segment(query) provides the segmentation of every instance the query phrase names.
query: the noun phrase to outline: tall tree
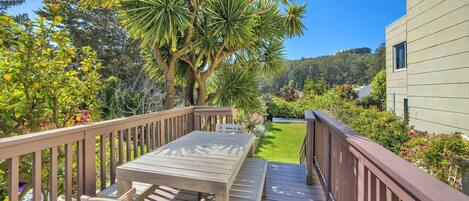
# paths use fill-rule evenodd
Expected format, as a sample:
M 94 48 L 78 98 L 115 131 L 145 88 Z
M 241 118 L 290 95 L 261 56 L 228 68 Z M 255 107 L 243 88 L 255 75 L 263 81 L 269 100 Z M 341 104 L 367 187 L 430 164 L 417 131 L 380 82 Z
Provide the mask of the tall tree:
M 198 104 L 205 105 L 207 96 L 207 81 L 222 64 L 232 65 L 242 63 L 248 63 L 259 66 L 259 71 L 268 72 L 280 69 L 282 62 L 283 40 L 288 37 L 302 35 L 304 28 L 301 19 L 306 11 L 305 6 L 299 6 L 285 1 L 281 2 L 286 5 L 286 12 L 281 12 L 278 0 L 123 0 L 119 1 L 113 0 L 118 6 L 121 12 L 123 24 L 133 37 L 141 40 L 142 44 L 153 55 L 156 70 L 149 68 L 152 72 L 163 72 L 167 89 L 166 108 L 174 107 L 176 68 L 184 62 L 189 69 L 198 86 Z M 80 2 L 85 6 L 94 6 L 104 3 L 109 5 L 110 1 L 99 1 L 85 0 Z

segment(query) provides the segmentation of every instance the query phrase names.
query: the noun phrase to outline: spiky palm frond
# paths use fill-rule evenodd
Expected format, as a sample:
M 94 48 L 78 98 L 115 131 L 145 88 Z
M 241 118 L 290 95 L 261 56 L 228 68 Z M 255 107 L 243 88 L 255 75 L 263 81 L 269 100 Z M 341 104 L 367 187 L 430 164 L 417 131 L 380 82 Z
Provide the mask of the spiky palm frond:
M 292 37 L 299 36 L 303 35 L 306 28 L 303 23 L 302 20 L 303 17 L 306 12 L 306 5 L 288 5 L 287 9 L 287 13 L 285 18 L 285 22 L 287 31 L 286 32 L 287 36 Z
M 206 2 L 205 14 L 208 19 L 208 23 L 207 27 L 210 32 L 211 38 L 213 40 L 223 40 L 229 47 L 238 47 L 250 42 L 252 38 L 254 22 L 253 11 L 249 0 L 212 0 Z
M 255 36 L 257 40 L 261 39 L 266 40 L 278 40 L 283 37 L 284 37 L 285 33 L 285 25 L 284 18 L 282 14 L 278 8 L 278 4 L 275 4 L 270 1 L 259 1 L 256 6 L 256 23 L 254 27 Z
M 133 37 L 141 39 L 143 44 L 157 43 L 159 46 L 168 45 L 172 48 L 177 48 L 177 35 L 182 36 L 190 25 L 191 27 L 190 18 L 190 12 L 187 5 L 187 1 L 183 0 L 121 0 L 121 11 L 122 23 Z
M 259 95 L 258 88 L 258 83 L 255 75 L 249 71 L 245 69 L 234 66 L 229 66 L 231 67 L 224 68 L 217 72 L 216 76 L 209 82 L 209 86 L 213 92 L 208 96 L 213 99 L 210 100 L 212 104 L 223 106 L 232 106 L 238 109 L 248 112 L 256 110 L 260 105 L 260 103 L 258 99 Z

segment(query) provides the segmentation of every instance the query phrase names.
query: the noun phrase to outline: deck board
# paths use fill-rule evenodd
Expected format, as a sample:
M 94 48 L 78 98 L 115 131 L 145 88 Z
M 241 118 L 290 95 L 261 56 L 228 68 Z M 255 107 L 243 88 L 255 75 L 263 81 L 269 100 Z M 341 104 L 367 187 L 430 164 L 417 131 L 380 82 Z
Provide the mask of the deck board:
M 314 179 L 316 185 L 310 186 L 306 185 L 306 171 L 304 165 L 272 162 L 268 162 L 267 178 L 267 194 L 263 199 L 263 201 L 326 201 L 322 188 L 316 175 Z M 144 200 L 147 201 L 167 201 L 171 200 L 184 201 L 197 201 L 197 192 L 181 191 L 166 187 L 160 187 L 151 195 Z M 210 198 L 206 200 L 211 200 Z

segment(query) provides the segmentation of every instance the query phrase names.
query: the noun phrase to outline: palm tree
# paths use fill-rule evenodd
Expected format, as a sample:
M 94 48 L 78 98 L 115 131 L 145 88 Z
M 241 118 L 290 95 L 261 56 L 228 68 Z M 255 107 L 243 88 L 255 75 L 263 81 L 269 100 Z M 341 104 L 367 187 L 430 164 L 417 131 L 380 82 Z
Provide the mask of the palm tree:
M 193 78 L 198 86 L 197 104 L 205 106 L 207 98 L 207 82 L 212 75 L 226 64 L 242 63 L 252 69 L 257 69 L 265 73 L 277 72 L 283 64 L 283 42 L 285 38 L 301 35 L 305 28 L 301 20 L 305 12 L 305 6 L 293 5 L 287 0 L 280 1 L 276 0 L 98 0 L 81 0 L 80 3 L 85 6 L 112 5 L 118 6 L 122 19 L 122 23 L 132 36 L 142 41 L 142 46 L 154 57 L 147 61 L 146 69 L 152 78 L 164 78 L 167 91 L 166 104 L 167 109 L 174 107 L 176 72 L 180 68 L 185 68 L 184 72 L 193 74 L 187 78 Z M 282 3 L 287 8 L 283 13 L 280 8 Z M 191 87 L 187 87 L 189 91 Z

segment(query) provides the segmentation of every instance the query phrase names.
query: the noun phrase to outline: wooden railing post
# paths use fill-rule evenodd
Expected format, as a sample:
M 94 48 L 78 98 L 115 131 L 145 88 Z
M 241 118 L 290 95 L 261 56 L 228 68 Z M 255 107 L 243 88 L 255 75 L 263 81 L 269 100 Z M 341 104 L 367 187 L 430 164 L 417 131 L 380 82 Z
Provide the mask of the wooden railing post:
M 307 177 L 307 184 L 310 185 L 314 185 L 314 179 L 313 181 L 314 175 L 314 149 L 315 143 L 314 145 L 315 125 L 315 119 L 314 114 L 310 111 L 305 111 L 305 118 L 307 125 L 306 142 L 305 147 L 306 157 Z
M 96 139 L 95 135 L 91 133 L 87 133 L 85 130 L 84 135 L 84 151 L 83 149 L 84 157 L 83 156 L 84 164 L 84 195 L 93 196 L 95 196 L 96 192 Z

